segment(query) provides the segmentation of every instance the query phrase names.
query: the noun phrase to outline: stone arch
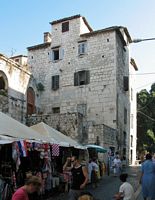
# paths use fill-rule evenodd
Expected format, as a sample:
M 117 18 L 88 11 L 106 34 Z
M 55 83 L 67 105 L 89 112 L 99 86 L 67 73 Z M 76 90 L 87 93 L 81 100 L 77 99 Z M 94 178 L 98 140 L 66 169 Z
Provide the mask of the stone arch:
M 6 74 L 2 71 L 0 71 L 0 90 L 3 90 L 7 91 L 8 89 L 8 80 Z
M 33 88 L 31 87 L 29 87 L 27 91 L 27 114 L 30 115 L 34 114 L 36 109 L 35 108 L 35 93 Z

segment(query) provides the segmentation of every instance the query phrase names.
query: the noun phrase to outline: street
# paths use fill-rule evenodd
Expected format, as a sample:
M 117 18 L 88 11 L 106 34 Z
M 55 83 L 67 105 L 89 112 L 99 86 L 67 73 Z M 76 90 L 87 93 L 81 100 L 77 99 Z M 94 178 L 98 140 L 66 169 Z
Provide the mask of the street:
M 113 174 L 110 174 L 110 176 L 104 175 L 102 179 L 102 180 L 99 181 L 99 184 L 97 188 L 95 189 L 94 190 L 90 184 L 87 188 L 87 191 L 91 192 L 97 200 L 112 200 L 115 193 L 117 193 L 119 189 L 119 187 L 121 183 L 119 179 L 119 177 L 114 177 Z M 141 192 L 140 194 L 141 189 L 138 182 L 139 182 L 139 167 L 130 167 L 126 170 L 128 174 L 129 175 L 128 180 L 132 185 L 134 189 L 135 193 L 135 196 L 137 200 L 142 200 Z M 53 200 L 51 199 L 60 200 L 67 200 L 67 194 L 61 194 L 58 196 L 53 198 L 53 197 L 47 200 Z

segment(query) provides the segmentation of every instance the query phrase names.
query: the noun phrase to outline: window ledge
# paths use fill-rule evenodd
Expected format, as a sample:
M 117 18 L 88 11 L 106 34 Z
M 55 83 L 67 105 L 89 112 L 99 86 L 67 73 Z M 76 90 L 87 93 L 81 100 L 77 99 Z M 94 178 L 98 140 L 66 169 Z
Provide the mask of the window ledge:
M 83 54 L 78 54 L 78 57 L 83 57 L 89 54 L 85 53 L 81 53 Z

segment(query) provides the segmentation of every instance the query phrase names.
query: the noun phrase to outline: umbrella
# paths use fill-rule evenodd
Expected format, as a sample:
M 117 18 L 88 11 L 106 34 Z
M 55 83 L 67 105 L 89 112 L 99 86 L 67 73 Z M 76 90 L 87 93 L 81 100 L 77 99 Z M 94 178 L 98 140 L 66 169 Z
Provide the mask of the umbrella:
M 102 147 L 102 146 L 91 144 L 85 146 L 88 148 L 89 150 L 89 148 L 94 149 L 98 152 L 101 153 L 106 153 L 107 151 L 108 150 Z

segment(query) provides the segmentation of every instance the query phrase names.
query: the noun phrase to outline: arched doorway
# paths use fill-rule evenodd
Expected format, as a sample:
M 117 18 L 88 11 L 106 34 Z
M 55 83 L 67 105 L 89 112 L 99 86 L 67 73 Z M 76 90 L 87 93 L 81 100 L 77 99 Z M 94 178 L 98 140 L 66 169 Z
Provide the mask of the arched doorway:
M 27 91 L 27 114 L 30 115 L 34 114 L 35 112 L 35 93 L 33 89 L 34 88 L 29 87 Z
M 8 89 L 8 81 L 7 77 L 3 71 L 0 71 L 0 90 L 4 90 L 7 91 Z

